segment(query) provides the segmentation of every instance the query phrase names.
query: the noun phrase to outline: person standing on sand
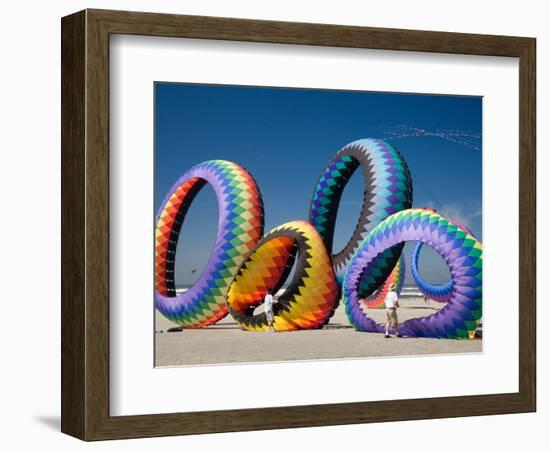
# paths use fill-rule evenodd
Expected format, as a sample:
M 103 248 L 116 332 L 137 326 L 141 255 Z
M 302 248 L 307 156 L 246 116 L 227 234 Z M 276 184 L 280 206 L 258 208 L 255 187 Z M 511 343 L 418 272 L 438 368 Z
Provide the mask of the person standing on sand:
M 267 319 L 268 325 L 266 332 L 276 331 L 274 325 L 273 303 L 274 301 L 271 287 L 267 292 L 264 298 L 264 311 Z
M 395 330 L 395 337 L 401 337 L 398 331 L 398 325 L 397 308 L 399 307 L 398 296 L 394 284 L 392 284 L 387 294 L 385 300 L 386 318 L 385 335 L 385 339 L 390 337 L 389 331 L 392 324 Z

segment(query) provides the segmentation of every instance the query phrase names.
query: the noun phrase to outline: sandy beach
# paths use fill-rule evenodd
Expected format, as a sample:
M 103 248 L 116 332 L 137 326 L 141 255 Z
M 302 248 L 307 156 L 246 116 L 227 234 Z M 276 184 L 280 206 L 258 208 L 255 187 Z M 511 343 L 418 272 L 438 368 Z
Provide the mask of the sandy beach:
M 157 312 L 156 319 L 155 366 L 194 365 L 319 359 L 374 357 L 437 354 L 470 353 L 482 351 L 482 339 L 466 340 L 433 339 L 421 338 L 400 338 L 385 339 L 383 334 L 358 332 L 353 329 L 346 316 L 344 309 L 341 304 L 329 324 L 321 330 L 309 330 L 290 332 L 272 333 L 243 331 L 231 316 L 227 316 L 216 324 L 203 329 L 190 329 L 172 332 L 167 331 L 177 325 L 167 320 Z M 400 298 L 399 321 L 433 314 L 444 305 L 431 301 L 427 306 L 421 298 Z M 370 316 L 382 323 L 385 319 L 385 310 L 369 310 Z

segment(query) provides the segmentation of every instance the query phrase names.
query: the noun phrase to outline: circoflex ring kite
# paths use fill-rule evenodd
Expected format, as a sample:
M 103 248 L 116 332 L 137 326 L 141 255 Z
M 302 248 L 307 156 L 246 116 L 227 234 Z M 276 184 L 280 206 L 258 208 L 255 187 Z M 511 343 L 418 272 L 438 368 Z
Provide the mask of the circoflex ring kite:
M 216 322 L 227 314 L 225 299 L 228 287 L 245 256 L 257 243 L 263 234 L 263 206 L 260 193 L 252 176 L 243 168 L 232 162 L 220 160 L 212 160 L 196 165 L 179 178 L 170 190 L 162 203 L 156 219 L 155 294 L 156 308 L 168 319 L 186 328 L 200 328 Z M 174 271 L 176 251 L 179 234 L 187 212 L 195 196 L 206 183 L 210 184 L 216 195 L 219 213 L 217 235 L 213 251 L 205 268 L 196 282 L 188 291 L 177 295 L 175 287 Z
M 420 292 L 426 297 L 434 301 L 442 303 L 448 302 L 452 293 L 452 281 L 449 281 L 441 285 L 433 285 L 425 281 L 420 275 L 418 265 L 420 253 L 423 246 L 423 242 L 417 242 L 414 247 L 411 254 L 411 274 Z M 467 226 L 457 221 L 453 220 L 452 223 L 473 236 L 473 234 Z M 436 212 L 434 209 L 425 209 L 428 211 Z
M 309 220 L 321 236 L 329 252 L 332 253 L 334 234 L 337 214 L 341 197 L 346 185 L 358 167 L 362 167 L 365 185 L 362 208 L 358 222 L 351 237 L 343 249 L 332 256 L 333 266 L 339 285 L 341 285 L 344 273 L 355 251 L 367 233 L 383 220 L 392 214 L 412 206 L 412 180 L 406 161 L 395 147 L 380 139 L 361 139 L 348 144 L 335 154 L 326 166 L 317 183 L 311 200 Z M 388 290 L 391 280 L 387 280 L 401 255 L 403 244 L 385 251 L 377 261 L 379 265 L 375 283 L 368 279 L 366 283 L 360 282 L 358 290 L 362 298 L 370 297 L 377 289 L 381 291 Z
M 438 312 L 426 317 L 407 320 L 399 326 L 399 332 L 404 335 L 418 337 L 459 338 L 474 338 L 477 325 L 482 313 L 482 245 L 474 236 L 432 211 L 421 209 L 410 209 L 396 213 L 375 227 L 365 238 L 355 253 L 345 275 L 343 290 L 343 297 L 348 317 L 353 326 L 359 331 L 384 332 L 384 327 L 367 316 L 365 309 L 360 306 L 357 287 L 360 279 L 367 280 L 371 271 L 376 269 L 376 258 L 386 249 L 407 241 L 417 241 L 431 246 L 442 256 L 449 266 L 451 274 L 452 293 L 446 306 Z
M 360 305 L 370 309 L 385 308 L 385 299 L 392 285 L 393 285 L 398 295 L 400 294 L 404 284 L 406 270 L 405 267 L 405 261 L 403 253 L 389 276 L 380 288 L 371 296 L 360 300 Z
M 381 139 L 361 139 L 348 144 L 335 154 L 323 171 L 314 190 L 310 207 L 310 222 L 320 234 L 329 252 L 332 251 L 337 212 L 342 194 L 347 183 L 358 167 L 362 167 L 365 184 L 363 203 L 359 220 L 351 237 L 343 249 L 332 257 L 334 269 L 340 283 L 345 270 L 355 251 L 367 233 L 383 220 L 392 214 L 412 206 L 412 180 L 407 164 L 397 149 Z M 397 262 L 401 252 L 397 252 L 397 256 L 386 274 L 386 278 Z
M 256 308 L 261 305 L 268 289 L 272 289 L 277 301 L 273 304 L 274 326 L 277 331 L 285 331 L 320 328 L 333 311 L 338 297 L 338 288 L 329 255 L 320 236 L 310 224 L 304 221 L 293 221 L 277 227 L 264 236 L 240 266 L 227 294 L 227 302 L 229 310 L 234 319 L 246 330 L 265 330 L 267 326 L 267 319 L 264 312 L 254 314 Z M 280 296 L 276 294 L 282 287 L 291 272 L 295 261 L 295 270 L 292 278 Z

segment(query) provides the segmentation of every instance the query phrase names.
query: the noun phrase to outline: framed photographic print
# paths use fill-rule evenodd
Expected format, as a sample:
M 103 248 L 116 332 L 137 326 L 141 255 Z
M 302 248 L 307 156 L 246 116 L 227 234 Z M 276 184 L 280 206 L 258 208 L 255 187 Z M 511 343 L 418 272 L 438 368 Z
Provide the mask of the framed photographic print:
M 536 402 L 535 179 L 535 38 L 526 38 L 96 10 L 87 10 L 62 18 L 62 431 L 85 440 L 206 433 L 535 411 Z

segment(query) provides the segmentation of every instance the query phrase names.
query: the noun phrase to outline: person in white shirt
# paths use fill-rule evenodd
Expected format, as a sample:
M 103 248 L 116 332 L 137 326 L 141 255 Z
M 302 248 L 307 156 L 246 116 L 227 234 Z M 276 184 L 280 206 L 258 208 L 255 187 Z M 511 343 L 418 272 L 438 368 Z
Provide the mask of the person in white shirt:
M 268 290 L 264 298 L 264 311 L 268 322 L 268 326 L 266 332 L 276 331 L 274 325 L 273 303 L 274 301 L 272 294 L 272 289 L 268 289 Z
M 398 325 L 397 308 L 399 307 L 398 296 L 394 284 L 392 284 L 386 296 L 385 301 L 386 316 L 385 337 L 388 338 L 390 337 L 389 331 L 392 324 L 395 330 L 395 337 L 401 337 L 398 331 Z

